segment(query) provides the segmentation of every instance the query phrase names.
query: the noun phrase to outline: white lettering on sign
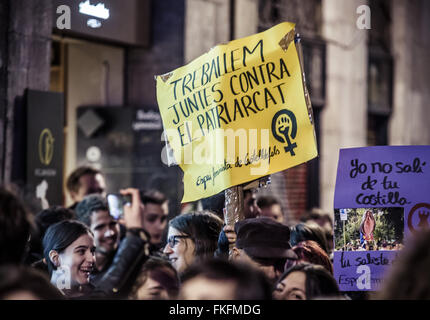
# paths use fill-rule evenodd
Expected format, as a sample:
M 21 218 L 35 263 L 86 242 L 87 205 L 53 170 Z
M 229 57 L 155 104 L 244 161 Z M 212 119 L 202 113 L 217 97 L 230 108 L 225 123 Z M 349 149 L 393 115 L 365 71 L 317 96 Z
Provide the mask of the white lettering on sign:
M 146 112 L 142 110 L 138 110 L 136 114 L 136 115 L 137 120 L 154 120 L 162 122 L 161 121 L 161 117 L 159 113 L 152 111 L 151 110 Z
M 61 5 L 57 7 L 56 13 L 61 15 L 57 18 L 56 23 L 57 28 L 61 30 L 64 29 L 71 29 L 71 11 L 69 6 L 65 5 Z
M 357 28 L 361 30 L 366 29 L 368 30 L 371 29 L 371 11 L 369 6 L 365 5 L 360 5 L 362 6 L 357 7 L 356 13 L 361 15 L 357 18 L 356 24 Z
M 161 130 L 162 128 L 162 122 L 160 114 L 151 110 L 146 112 L 142 110 L 138 110 L 136 113 L 136 119 L 138 120 L 132 123 L 132 127 L 134 131 L 147 130 Z
M 56 283 L 57 288 L 61 290 L 66 289 L 71 289 L 71 275 L 70 268 L 67 266 L 61 266 L 54 270 L 55 275 L 54 278 L 56 279 Z
M 34 172 L 35 176 L 40 177 L 53 177 L 57 175 L 57 171 L 54 169 L 46 169 L 36 168 Z
M 158 130 L 162 129 L 162 124 L 157 122 L 158 123 L 146 122 L 133 122 L 132 125 L 132 127 L 134 131 L 147 130 Z
M 358 274 L 362 274 L 357 278 L 356 285 L 357 283 L 357 288 L 361 290 L 367 289 L 370 290 L 371 288 L 371 270 L 369 266 L 366 265 L 362 265 L 358 267 L 356 273 Z
M 100 28 L 101 26 L 101 22 L 99 20 L 95 19 L 88 19 L 87 23 L 87 27 L 88 26 L 94 29 L 96 28 Z
M 79 4 L 79 12 L 83 14 L 92 16 L 103 19 L 108 19 L 110 15 L 109 9 L 107 9 L 103 3 L 99 3 L 96 5 L 91 5 L 89 0 L 86 1 Z

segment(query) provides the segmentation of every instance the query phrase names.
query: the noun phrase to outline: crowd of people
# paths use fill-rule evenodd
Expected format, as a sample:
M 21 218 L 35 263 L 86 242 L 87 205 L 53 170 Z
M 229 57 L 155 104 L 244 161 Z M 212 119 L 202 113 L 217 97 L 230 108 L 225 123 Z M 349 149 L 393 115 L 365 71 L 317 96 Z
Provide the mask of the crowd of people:
M 371 241 L 364 240 L 361 244 L 360 240 L 355 240 L 357 241 L 352 241 L 347 243 L 339 250 L 344 251 L 376 251 L 380 250 L 385 251 L 397 251 L 402 250 L 404 246 L 401 242 L 395 240 L 385 241 L 380 241 L 370 240 Z
M 333 225 L 330 214 L 315 209 L 303 215 L 301 223 L 288 225 L 280 203 L 275 197 L 259 196 L 257 190 L 244 190 L 244 219 L 230 226 L 224 223 L 224 193 L 202 200 L 203 210 L 177 214 L 169 221 L 168 199 L 161 191 L 129 188 L 119 191 L 132 200 L 123 207 L 123 216 L 115 217 L 111 214 L 106 198 L 106 185 L 101 171 L 88 167 L 79 167 L 69 176 L 66 186 L 74 204 L 69 207 L 54 206 L 39 212 L 29 212 L 25 202 L 12 190 L 6 186 L 0 187 L 0 299 L 42 300 L 47 299 L 124 299 L 141 300 L 164 299 L 299 300 L 322 299 L 351 299 L 355 296 L 339 290 L 333 271 Z M 399 298 L 403 299 L 430 298 L 430 282 L 423 283 L 420 277 L 428 278 L 429 254 L 426 246 L 430 240 L 430 230 L 417 237 L 416 244 L 404 250 L 405 254 L 400 258 L 381 293 L 377 297 L 383 299 Z M 402 286 L 402 294 L 395 287 Z

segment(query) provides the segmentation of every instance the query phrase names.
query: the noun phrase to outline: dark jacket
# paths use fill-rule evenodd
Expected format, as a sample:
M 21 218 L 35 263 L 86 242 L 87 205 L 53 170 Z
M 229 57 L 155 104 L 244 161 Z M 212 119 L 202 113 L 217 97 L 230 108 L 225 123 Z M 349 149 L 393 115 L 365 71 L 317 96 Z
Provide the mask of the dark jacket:
M 79 203 L 80 202 L 76 202 L 74 203 L 66 209 L 70 209 L 74 211 L 75 213 L 76 208 Z
M 41 259 L 31 264 L 31 268 L 32 267 L 38 270 L 43 272 L 44 273 L 49 277 L 49 272 L 47 264 L 45 263 L 43 259 Z
M 125 236 L 121 241 L 111 263 L 102 271 L 95 272 L 91 275 L 90 282 L 95 288 L 93 299 L 98 297 L 105 298 L 126 299 L 134 282 L 140 271 L 143 264 L 149 258 L 149 236 L 145 230 L 136 228 L 126 230 Z
M 215 257 L 221 259 L 226 259 L 226 261 L 229 257 L 229 242 L 224 230 L 221 230 L 218 240 L 218 246 L 214 254 Z

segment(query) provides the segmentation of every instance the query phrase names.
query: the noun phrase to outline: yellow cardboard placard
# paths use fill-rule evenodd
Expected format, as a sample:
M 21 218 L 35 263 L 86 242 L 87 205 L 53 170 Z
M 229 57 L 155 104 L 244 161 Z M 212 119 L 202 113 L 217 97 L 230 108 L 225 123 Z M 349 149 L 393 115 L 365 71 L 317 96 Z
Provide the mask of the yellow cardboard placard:
M 241 184 L 284 170 L 313 159 L 318 155 L 313 126 L 306 106 L 300 64 L 294 41 L 294 23 L 284 22 L 264 32 L 217 46 L 188 64 L 164 75 L 156 77 L 158 104 L 168 142 L 174 153 L 175 160 L 184 172 L 184 196 L 182 202 L 188 202 L 208 197 L 233 186 Z

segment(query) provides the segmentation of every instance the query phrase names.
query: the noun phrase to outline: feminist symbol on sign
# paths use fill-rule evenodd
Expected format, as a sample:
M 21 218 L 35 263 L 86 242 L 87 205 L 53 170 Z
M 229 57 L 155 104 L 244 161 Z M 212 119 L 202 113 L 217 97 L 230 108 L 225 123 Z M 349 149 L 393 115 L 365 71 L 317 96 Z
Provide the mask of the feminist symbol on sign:
M 295 139 L 297 132 L 297 125 L 296 118 L 293 112 L 288 110 L 285 109 L 278 111 L 275 115 L 272 120 L 272 133 L 275 139 L 288 145 L 284 147 L 285 153 L 290 152 L 292 156 L 295 156 L 294 148 L 298 147 L 296 143 L 291 143 L 290 136 L 292 140 Z
M 419 203 L 414 206 L 410 211 L 408 215 L 408 226 L 410 231 L 412 232 L 416 232 L 417 230 L 414 226 L 413 218 L 417 216 L 413 215 L 418 211 L 418 215 L 419 221 L 416 225 L 420 229 L 428 228 L 429 226 L 428 219 L 430 215 L 430 204 L 426 203 Z

